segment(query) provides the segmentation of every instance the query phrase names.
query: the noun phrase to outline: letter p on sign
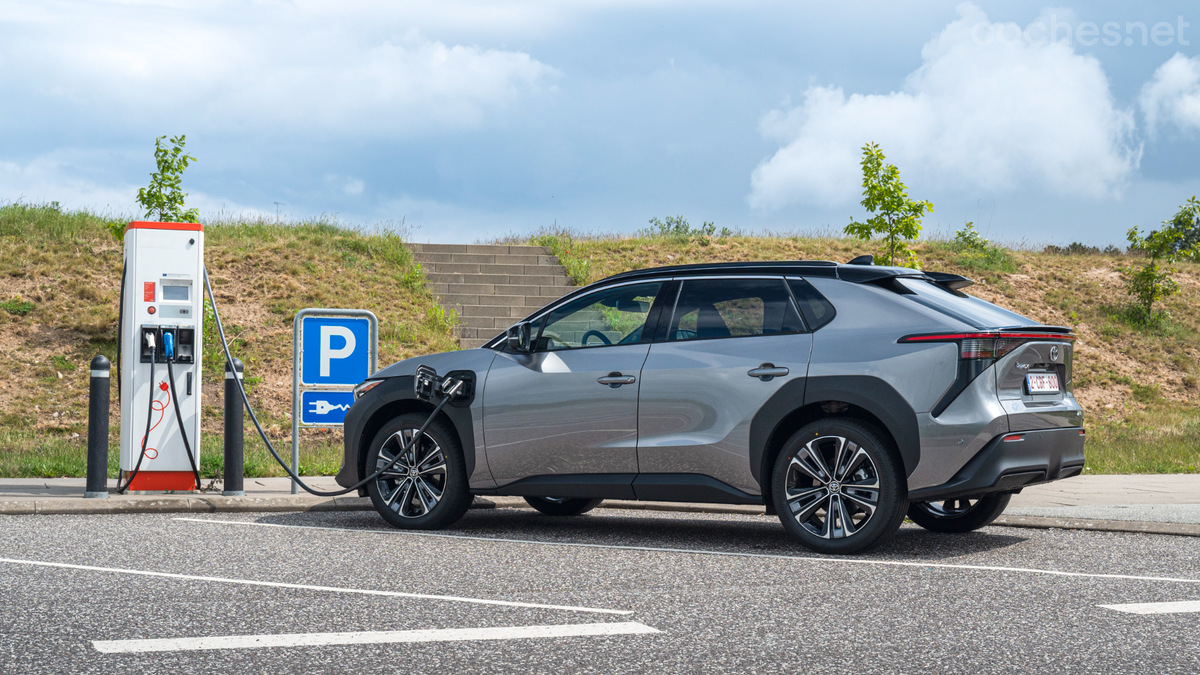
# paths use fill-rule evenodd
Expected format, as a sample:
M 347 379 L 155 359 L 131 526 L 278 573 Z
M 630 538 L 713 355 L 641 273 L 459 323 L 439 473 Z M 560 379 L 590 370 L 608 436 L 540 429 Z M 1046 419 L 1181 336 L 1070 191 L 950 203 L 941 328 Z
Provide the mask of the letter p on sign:
M 299 381 L 300 386 L 354 386 L 368 377 L 372 371 L 374 342 L 372 323 L 368 318 L 348 316 L 328 316 L 306 315 L 298 318 L 300 338 Z
M 355 352 L 356 340 L 352 331 L 345 326 L 331 325 L 321 325 L 320 330 L 320 362 L 319 371 L 320 377 L 330 377 L 330 363 L 332 359 L 341 359 L 349 357 Z M 340 337 L 343 342 L 342 346 L 336 349 L 332 347 L 335 337 Z

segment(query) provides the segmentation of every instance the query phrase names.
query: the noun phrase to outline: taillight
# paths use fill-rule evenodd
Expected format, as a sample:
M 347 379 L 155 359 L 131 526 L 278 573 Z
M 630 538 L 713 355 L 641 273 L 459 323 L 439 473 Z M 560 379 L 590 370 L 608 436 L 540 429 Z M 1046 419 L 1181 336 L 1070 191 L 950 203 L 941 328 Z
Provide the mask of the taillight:
M 960 357 L 965 360 L 984 359 L 998 359 L 1027 342 L 1048 340 L 1069 342 L 1075 340 L 1075 336 L 1059 333 L 996 332 L 983 333 L 951 333 L 912 335 L 899 338 L 898 343 L 954 342 L 960 345 Z

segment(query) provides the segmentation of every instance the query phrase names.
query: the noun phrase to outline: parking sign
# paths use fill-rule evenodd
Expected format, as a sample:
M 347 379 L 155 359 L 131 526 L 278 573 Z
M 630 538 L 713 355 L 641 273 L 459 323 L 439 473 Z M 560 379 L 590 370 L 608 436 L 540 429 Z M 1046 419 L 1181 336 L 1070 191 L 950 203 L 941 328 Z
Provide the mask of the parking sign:
M 363 317 L 319 316 L 305 316 L 300 318 L 301 333 L 300 385 L 305 386 L 354 386 L 366 379 L 371 373 L 372 342 L 370 321 Z
M 293 470 L 299 467 L 300 427 L 338 427 L 344 425 L 346 414 L 354 404 L 353 387 L 369 377 L 377 369 L 378 339 L 378 321 L 374 314 L 367 310 L 307 308 L 296 313 L 293 324 L 292 466 Z M 291 493 L 298 493 L 298 486 L 293 480 Z

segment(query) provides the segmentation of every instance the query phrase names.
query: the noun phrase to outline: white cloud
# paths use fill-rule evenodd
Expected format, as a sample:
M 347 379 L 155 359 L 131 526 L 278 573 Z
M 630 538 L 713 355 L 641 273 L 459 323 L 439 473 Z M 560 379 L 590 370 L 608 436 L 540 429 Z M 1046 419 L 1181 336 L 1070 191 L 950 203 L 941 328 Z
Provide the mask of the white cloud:
M 1140 106 L 1145 117 L 1146 125 L 1151 135 L 1155 134 L 1159 125 L 1173 124 L 1184 130 L 1200 130 L 1200 57 L 1189 58 L 1181 53 L 1177 53 L 1158 68 L 1149 82 L 1143 87 L 1140 97 Z
M 89 4 L 69 1 L 59 4 L 18 3 L 0 11 L 0 24 L 9 24 L 8 36 L 0 44 L 0 84 L 11 104 L 0 103 L 0 116 L 21 117 L 12 104 L 33 99 L 56 105 L 56 117 L 108 118 L 113 128 L 143 130 L 151 121 L 157 129 L 165 119 L 194 135 L 205 132 L 280 135 L 306 133 L 358 138 L 392 138 L 436 131 L 479 127 L 493 113 L 532 93 L 551 89 L 558 71 L 521 51 L 449 43 L 426 37 L 400 16 L 378 5 L 357 3 L 340 15 L 335 4 L 151 3 Z
M 881 94 L 847 94 L 839 87 L 810 87 L 799 107 L 769 112 L 759 125 L 763 136 L 784 145 L 752 172 L 749 201 L 754 208 L 769 211 L 795 203 L 834 207 L 854 202 L 861 191 L 860 147 L 870 140 L 881 144 L 890 161 L 900 167 L 905 181 L 928 189 L 997 192 L 1033 185 L 1053 193 L 1098 198 L 1119 193 L 1140 162 L 1141 147 L 1133 142 L 1133 114 L 1115 106 L 1103 68 L 1094 58 L 1077 54 L 1064 43 L 1031 44 L 1020 40 L 979 39 L 1022 30 L 1014 24 L 989 24 L 983 11 L 969 3 L 958 6 L 959 17 L 922 48 L 923 65 L 907 77 L 903 91 Z

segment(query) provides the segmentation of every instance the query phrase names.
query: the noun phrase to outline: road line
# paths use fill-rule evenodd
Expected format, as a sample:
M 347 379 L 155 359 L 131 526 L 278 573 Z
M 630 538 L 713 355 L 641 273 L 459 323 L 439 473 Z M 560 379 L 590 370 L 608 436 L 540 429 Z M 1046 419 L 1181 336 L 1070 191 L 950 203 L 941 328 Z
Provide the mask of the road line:
M 1200 601 L 1178 601 L 1174 602 L 1138 603 L 1103 605 L 1098 605 L 1100 607 L 1121 612 L 1144 615 L 1155 614 L 1186 613 L 1195 613 L 1200 612 Z
M 297 647 L 343 645 L 523 639 L 650 634 L 659 633 L 658 629 L 636 622 L 580 624 L 454 629 L 440 629 L 368 632 L 313 633 L 161 639 L 93 641 L 94 648 L 101 653 L 130 653 L 283 647 Z
M 433 600 L 511 607 L 560 610 L 620 615 L 631 615 L 634 611 L 544 604 L 451 596 L 323 586 L 180 574 L 131 569 L 115 568 L 16 559 L 0 558 L 1 563 L 136 575 L 143 576 L 209 582 L 341 593 Z
M 1030 568 L 906 561 L 871 560 L 845 557 L 793 556 L 792 555 L 659 547 L 651 547 L 531 540 L 396 530 L 342 528 L 338 527 L 265 523 L 179 517 L 172 520 L 213 524 L 301 529 L 438 538 L 456 539 L 482 542 L 622 550 L 644 552 L 775 559 L 855 565 L 905 567 L 978 571 L 991 571 L 1085 578 L 1200 584 L 1200 579 L 1096 573 L 1076 572 Z

